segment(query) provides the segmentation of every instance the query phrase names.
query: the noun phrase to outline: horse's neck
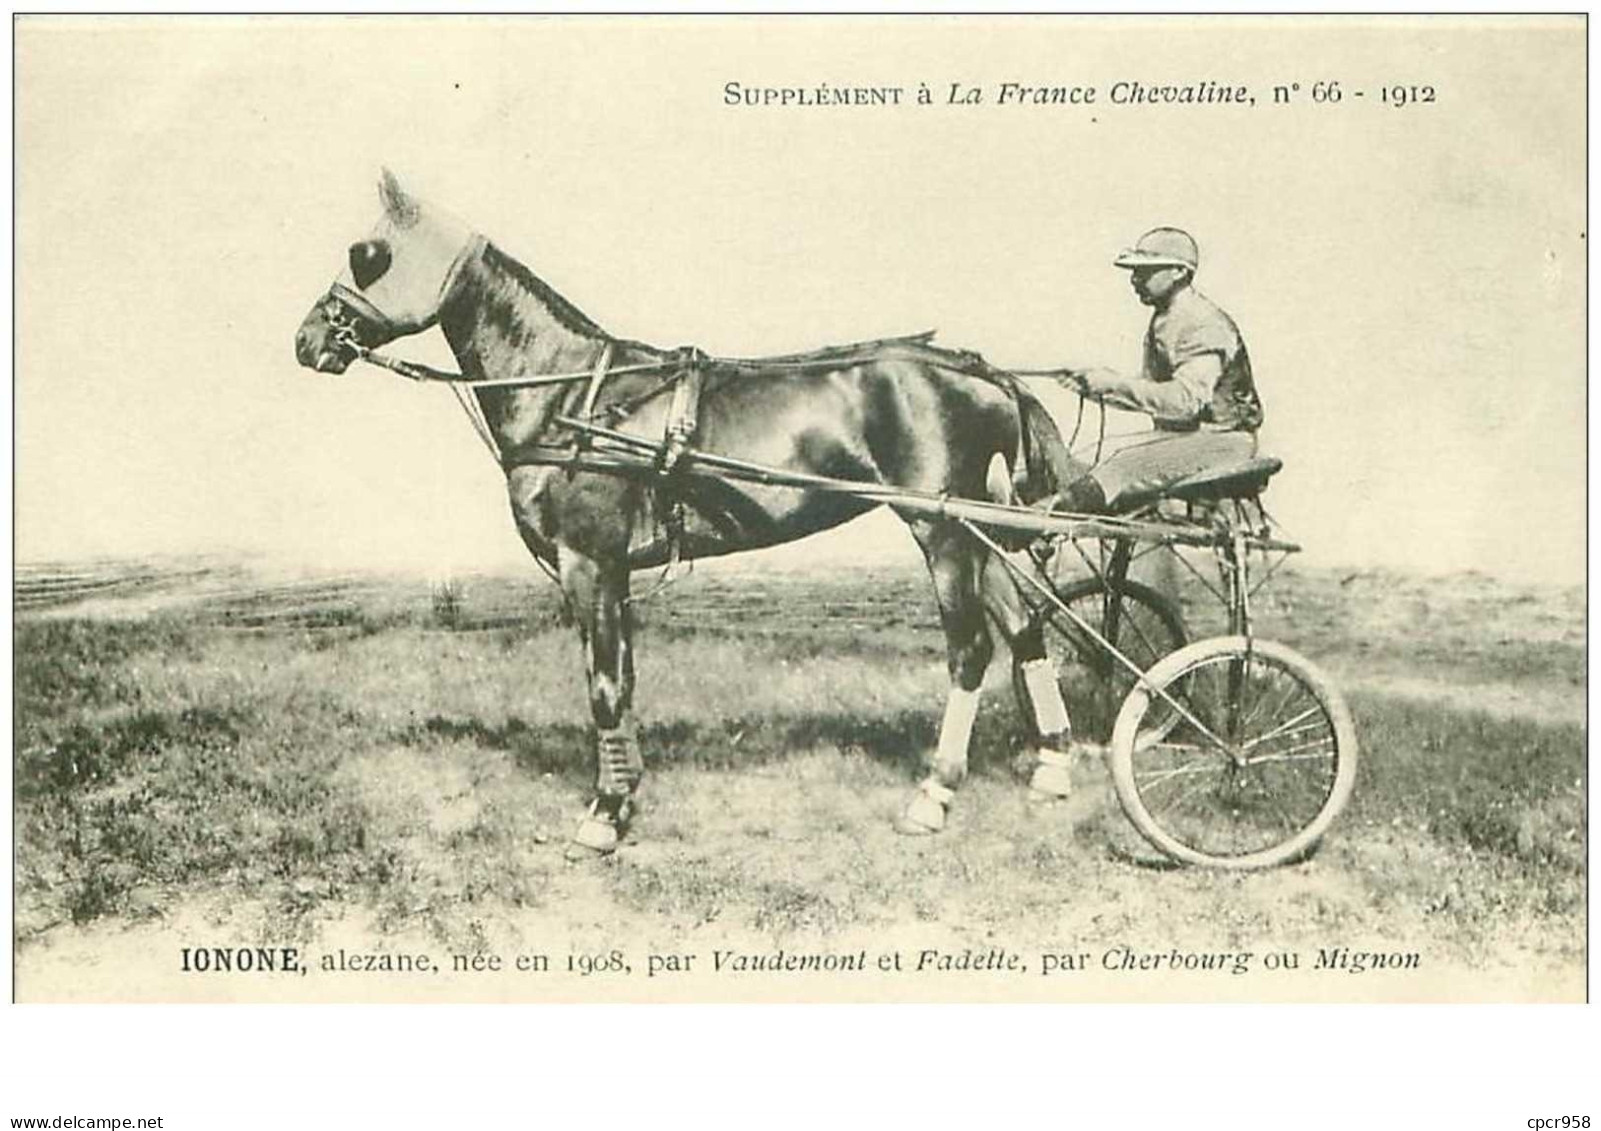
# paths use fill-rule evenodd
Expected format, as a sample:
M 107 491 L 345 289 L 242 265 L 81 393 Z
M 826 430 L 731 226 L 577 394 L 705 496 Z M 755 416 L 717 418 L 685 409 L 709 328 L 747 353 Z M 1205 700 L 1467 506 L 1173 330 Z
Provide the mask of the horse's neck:
M 494 379 L 570 371 L 591 361 L 607 337 L 603 330 L 525 268 L 488 243 L 482 252 L 463 265 L 462 274 L 440 314 L 441 327 L 469 379 Z
M 440 325 L 468 380 L 501 379 L 588 371 L 596 362 L 608 336 L 574 306 L 493 245 L 486 245 L 483 252 L 463 266 L 462 274 L 440 314 Z M 546 385 L 520 389 L 485 389 L 478 396 L 501 450 L 533 440 L 582 386 L 578 383 Z

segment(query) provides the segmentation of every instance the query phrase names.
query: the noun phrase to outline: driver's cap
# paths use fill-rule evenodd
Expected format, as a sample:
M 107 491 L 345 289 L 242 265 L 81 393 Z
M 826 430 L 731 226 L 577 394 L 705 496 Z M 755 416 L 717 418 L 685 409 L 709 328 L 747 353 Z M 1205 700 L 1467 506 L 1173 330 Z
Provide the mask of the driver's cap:
M 1115 266 L 1127 269 L 1154 267 L 1184 267 L 1193 272 L 1198 268 L 1199 255 L 1196 241 L 1185 231 L 1170 227 L 1157 227 L 1141 236 L 1133 248 L 1124 250 L 1114 261 Z

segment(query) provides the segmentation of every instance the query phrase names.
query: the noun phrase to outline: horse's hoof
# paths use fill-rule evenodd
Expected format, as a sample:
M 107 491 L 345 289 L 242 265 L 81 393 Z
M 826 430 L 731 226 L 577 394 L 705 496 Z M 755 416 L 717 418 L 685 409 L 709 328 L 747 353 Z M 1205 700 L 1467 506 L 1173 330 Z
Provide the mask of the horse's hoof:
M 566 858 L 570 861 L 581 861 L 609 855 L 615 852 L 619 842 L 619 831 L 615 823 L 593 816 L 587 816 L 580 821 L 566 852 Z
M 1073 788 L 1068 767 L 1041 761 L 1036 765 L 1030 779 L 1029 787 L 1031 795 L 1038 800 L 1062 800 L 1071 796 Z
M 930 778 L 917 787 L 893 826 L 898 833 L 916 836 L 929 835 L 942 831 L 945 825 L 948 806 L 954 797 L 954 792 Z
M 1072 795 L 1074 789 L 1071 776 L 1072 768 L 1088 760 L 1098 761 L 1105 756 L 1102 747 L 1087 743 L 1075 742 L 1066 751 L 1042 750 L 1038 752 L 1037 761 L 1030 779 L 1030 791 L 1034 799 L 1050 801 L 1066 799 Z

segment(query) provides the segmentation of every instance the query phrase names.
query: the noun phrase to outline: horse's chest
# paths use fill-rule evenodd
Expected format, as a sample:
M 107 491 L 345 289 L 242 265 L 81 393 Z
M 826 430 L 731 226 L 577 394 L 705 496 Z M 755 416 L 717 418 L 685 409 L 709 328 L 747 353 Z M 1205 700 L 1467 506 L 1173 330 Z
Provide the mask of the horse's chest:
M 573 474 L 559 466 L 519 466 L 507 473 L 508 493 L 514 517 L 523 532 L 537 535 L 541 540 L 564 543 L 585 553 L 622 552 L 641 504 L 636 490 L 620 478 L 591 474 Z

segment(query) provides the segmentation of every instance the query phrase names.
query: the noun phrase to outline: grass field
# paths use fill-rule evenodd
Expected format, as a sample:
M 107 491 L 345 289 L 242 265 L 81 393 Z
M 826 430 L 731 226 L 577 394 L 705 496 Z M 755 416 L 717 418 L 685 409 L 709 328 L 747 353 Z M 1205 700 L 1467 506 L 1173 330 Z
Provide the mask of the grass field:
M 996 678 L 975 730 L 971 776 L 941 837 L 904 840 L 889 828 L 936 730 L 944 692 L 943 650 L 928 585 L 916 570 L 822 576 L 698 571 L 641 609 L 638 707 L 649 777 L 633 839 L 613 860 L 571 866 L 561 853 L 591 779 L 587 715 L 577 640 L 543 578 L 467 577 L 440 589 L 409 579 L 267 577 L 242 567 L 205 563 L 25 568 L 16 578 L 16 923 L 20 990 L 198 927 L 236 942 L 419 941 L 464 952 L 557 939 L 574 946 L 844 945 L 865 938 L 931 938 L 948 945 L 1052 946 L 1111 941 L 1137 946 L 1354 946 L 1421 951 L 1437 969 L 1583 985 L 1586 840 L 1584 592 L 1504 585 L 1476 575 L 1430 580 L 1375 573 L 1282 572 L 1259 607 L 1259 631 L 1315 657 L 1348 692 L 1364 755 L 1354 799 L 1319 853 L 1302 864 L 1247 876 L 1166 867 L 1130 828 L 1100 770 L 1088 770 L 1073 801 L 1040 808 L 1013 775 L 1016 708 Z

